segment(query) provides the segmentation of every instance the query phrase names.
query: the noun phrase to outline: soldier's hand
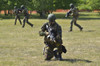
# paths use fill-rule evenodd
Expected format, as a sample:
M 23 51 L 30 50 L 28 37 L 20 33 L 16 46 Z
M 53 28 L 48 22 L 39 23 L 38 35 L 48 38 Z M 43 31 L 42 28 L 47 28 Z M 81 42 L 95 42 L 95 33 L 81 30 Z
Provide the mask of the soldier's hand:
M 49 32 L 45 32 L 46 35 L 49 35 Z
M 69 16 L 65 15 L 66 18 Z
M 41 36 L 45 36 L 45 32 L 41 31 L 39 31 L 39 35 Z

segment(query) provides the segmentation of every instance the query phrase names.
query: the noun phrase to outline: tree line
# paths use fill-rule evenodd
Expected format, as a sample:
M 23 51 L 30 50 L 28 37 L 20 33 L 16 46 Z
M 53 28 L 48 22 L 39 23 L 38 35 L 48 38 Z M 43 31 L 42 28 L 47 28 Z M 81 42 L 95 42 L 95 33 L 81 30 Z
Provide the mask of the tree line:
M 70 9 L 69 4 L 72 3 L 80 9 L 85 9 L 89 10 L 100 9 L 100 3 L 99 5 L 100 1 L 100 0 L 0 0 L 0 12 L 2 10 L 6 10 L 4 11 L 8 10 L 9 13 L 9 10 L 13 10 L 15 5 L 16 6 L 17 6 L 19 9 L 21 5 L 26 5 L 24 6 L 28 8 L 27 9 L 31 11 L 36 10 L 38 14 L 39 12 L 40 16 L 44 16 L 44 15 L 53 11 L 57 9 L 69 9 L 69 7 Z

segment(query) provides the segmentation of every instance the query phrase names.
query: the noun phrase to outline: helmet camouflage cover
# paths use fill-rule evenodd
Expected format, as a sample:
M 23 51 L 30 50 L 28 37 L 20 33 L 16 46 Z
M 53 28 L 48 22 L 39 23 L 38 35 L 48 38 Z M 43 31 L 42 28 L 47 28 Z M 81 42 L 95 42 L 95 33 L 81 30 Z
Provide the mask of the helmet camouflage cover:
M 56 17 L 54 14 L 49 14 L 47 18 L 48 20 L 53 21 L 57 18 Z
M 70 5 L 70 7 L 74 7 L 73 3 L 70 3 L 69 7 Z
M 21 5 L 21 9 L 24 9 L 24 5 Z

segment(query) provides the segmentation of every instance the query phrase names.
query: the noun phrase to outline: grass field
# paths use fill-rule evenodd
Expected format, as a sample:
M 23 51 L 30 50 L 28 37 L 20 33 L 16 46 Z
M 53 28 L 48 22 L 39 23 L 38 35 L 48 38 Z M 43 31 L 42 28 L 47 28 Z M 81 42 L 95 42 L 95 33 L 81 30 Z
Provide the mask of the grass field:
M 78 28 L 75 25 L 73 28 L 73 32 L 68 32 L 70 25 L 70 23 L 71 19 L 57 19 L 56 21 L 62 26 L 63 36 L 63 45 L 65 45 L 68 51 L 66 54 L 62 54 L 64 60 L 62 61 L 54 61 L 53 59 L 50 61 L 44 61 L 44 56 L 42 54 L 42 50 L 44 45 L 43 42 L 43 37 L 40 37 L 38 33 L 41 27 L 47 20 L 45 19 L 30 19 L 29 21 L 34 24 L 34 26 L 33 28 L 26 24 L 25 28 L 21 28 L 23 27 L 17 21 L 17 25 L 14 25 L 14 19 L 4 19 L 0 20 L 0 66 L 100 66 L 100 16 L 96 13 L 81 13 L 81 15 L 78 21 L 77 22 L 84 28 L 82 32 L 80 32 Z M 60 15 L 65 15 L 65 13 L 61 14 L 56 14 L 58 18 L 59 16 Z

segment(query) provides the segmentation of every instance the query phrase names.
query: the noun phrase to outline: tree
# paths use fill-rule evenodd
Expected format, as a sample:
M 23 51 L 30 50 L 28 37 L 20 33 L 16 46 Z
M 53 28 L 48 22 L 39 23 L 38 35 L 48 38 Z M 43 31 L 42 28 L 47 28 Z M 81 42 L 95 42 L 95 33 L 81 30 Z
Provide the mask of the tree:
M 35 10 L 38 12 L 36 13 L 39 13 L 41 17 L 44 17 L 46 14 L 47 13 L 51 10 L 51 11 L 54 10 L 53 5 L 53 0 L 34 0 L 31 2 L 33 2 Z
M 70 8 L 69 5 L 70 3 L 74 3 L 72 4 L 76 5 L 78 0 L 54 0 L 55 9 L 69 9 Z
M 100 9 L 100 0 L 89 0 L 89 4 L 87 5 L 91 6 L 92 10 L 96 9 Z

